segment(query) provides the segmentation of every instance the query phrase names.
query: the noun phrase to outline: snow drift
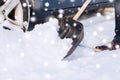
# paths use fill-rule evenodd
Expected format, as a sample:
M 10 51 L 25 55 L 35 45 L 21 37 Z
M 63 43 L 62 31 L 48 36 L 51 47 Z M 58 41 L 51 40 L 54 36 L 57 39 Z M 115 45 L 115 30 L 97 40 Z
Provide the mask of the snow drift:
M 113 52 L 108 51 L 97 53 L 93 52 L 92 48 L 93 48 L 97 45 L 104 44 L 112 40 L 112 39 L 114 35 L 114 17 L 113 15 L 111 16 L 106 16 L 108 17 L 100 16 L 94 16 L 91 18 L 84 20 L 80 21 L 84 24 L 85 28 L 85 37 L 81 44 L 86 46 L 88 47 L 78 47 L 74 53 L 66 60 L 68 61 L 62 61 L 60 60 L 64 57 L 71 46 L 70 42 L 71 44 L 72 40 L 68 39 L 61 40 L 58 36 L 58 35 L 57 31 L 59 27 L 57 23 L 57 20 L 53 19 L 50 19 L 50 21 L 44 24 L 38 24 L 36 25 L 34 30 L 30 32 L 23 33 L 20 29 L 16 28 L 15 30 L 15 27 L 12 31 L 6 30 L 4 30 L 1 26 L 0 29 L 0 80 L 119 80 L 120 78 L 119 76 L 120 72 L 120 54 L 120 50 L 112 51 Z

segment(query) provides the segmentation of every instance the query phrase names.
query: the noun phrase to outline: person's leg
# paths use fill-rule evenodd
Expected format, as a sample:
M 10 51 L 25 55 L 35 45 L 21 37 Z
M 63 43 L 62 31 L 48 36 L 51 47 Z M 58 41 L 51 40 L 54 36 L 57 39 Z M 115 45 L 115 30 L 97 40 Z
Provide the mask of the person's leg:
M 113 40 L 113 42 L 114 42 L 120 45 L 120 0 L 115 0 L 114 5 L 115 3 L 115 36 Z
M 117 48 L 119 48 L 119 45 L 120 45 L 120 0 L 116 0 L 114 1 L 114 7 L 115 7 L 115 36 L 114 36 L 114 39 L 109 43 L 109 45 L 101 45 L 101 46 L 96 46 L 95 51 L 103 51 L 103 50 L 116 50 Z M 110 46 L 111 45 L 111 46 Z M 118 46 L 117 46 L 118 45 Z

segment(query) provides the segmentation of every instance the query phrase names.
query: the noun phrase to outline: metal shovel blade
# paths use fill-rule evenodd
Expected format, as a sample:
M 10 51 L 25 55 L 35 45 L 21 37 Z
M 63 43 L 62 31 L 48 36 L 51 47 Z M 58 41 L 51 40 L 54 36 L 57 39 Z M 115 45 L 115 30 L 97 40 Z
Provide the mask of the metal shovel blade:
M 74 20 L 70 18 L 66 19 L 68 18 L 63 18 L 60 22 L 60 28 L 58 32 L 61 39 L 67 38 L 71 38 L 73 40 L 72 45 L 72 46 L 65 57 L 63 59 L 67 58 L 69 56 L 73 53 L 76 48 L 80 43 L 83 39 L 84 35 L 84 31 L 83 26 L 81 23 Z

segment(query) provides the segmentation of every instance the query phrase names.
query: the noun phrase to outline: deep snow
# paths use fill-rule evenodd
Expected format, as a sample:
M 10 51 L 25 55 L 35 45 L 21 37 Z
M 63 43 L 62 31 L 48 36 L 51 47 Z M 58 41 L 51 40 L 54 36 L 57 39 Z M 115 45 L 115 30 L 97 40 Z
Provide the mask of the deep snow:
M 37 24 L 34 30 L 30 32 L 23 33 L 20 29 L 15 29 L 11 31 L 5 30 L 1 27 L 0 28 L 0 76 L 0 80 L 119 80 L 120 78 L 119 73 L 120 75 L 120 53 L 119 55 L 120 51 L 119 49 L 115 51 L 106 51 L 98 53 L 93 52 L 92 48 L 93 48 L 97 45 L 99 45 L 107 43 L 111 41 L 114 35 L 114 25 L 115 27 L 114 20 L 114 15 L 102 16 L 98 15 L 97 17 L 96 15 L 92 17 L 81 21 L 84 25 L 85 35 L 84 39 L 81 44 L 87 46 L 86 48 L 82 47 L 78 47 L 74 53 L 67 59 L 63 61 L 60 60 L 64 57 L 71 46 L 70 42 L 73 42 L 69 39 L 67 39 L 61 40 L 58 36 L 58 35 L 57 31 L 59 27 L 57 24 L 57 20 L 55 19 L 50 19 L 50 21 L 46 23 L 42 24 Z

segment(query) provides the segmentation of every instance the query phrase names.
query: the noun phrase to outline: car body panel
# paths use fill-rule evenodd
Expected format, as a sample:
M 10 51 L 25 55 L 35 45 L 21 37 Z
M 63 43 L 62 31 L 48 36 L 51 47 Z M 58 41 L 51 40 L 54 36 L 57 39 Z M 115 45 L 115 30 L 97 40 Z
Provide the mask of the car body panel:
M 43 9 L 46 8 L 45 3 L 48 2 L 49 3 L 49 7 L 48 8 L 47 6 L 48 10 L 52 10 L 64 8 L 67 9 L 65 8 L 78 7 L 82 6 L 82 4 L 87 0 L 43 0 Z M 90 4 L 93 4 L 91 5 L 95 4 L 95 5 L 103 3 L 109 2 L 109 0 L 92 0 Z
M 59 9 L 64 9 L 64 16 L 72 14 L 77 12 L 77 8 L 82 6 L 85 1 L 86 0 L 75 0 L 76 1 L 74 2 L 70 2 L 70 0 L 34 0 L 30 0 L 28 1 L 32 4 L 31 15 L 31 16 L 35 16 L 36 18 L 36 22 L 30 22 L 30 26 L 29 30 L 33 29 L 31 27 L 32 25 L 32 27 L 37 23 L 42 23 L 46 21 L 46 18 L 52 15 L 54 15 L 53 12 L 58 12 Z M 92 10 L 102 7 L 107 6 L 113 4 L 113 2 L 111 2 L 108 0 L 92 0 L 88 7 L 87 6 L 87 10 Z M 35 13 L 35 15 L 32 15 L 32 11 L 36 12 Z M 46 6 L 45 5 L 47 4 L 46 3 L 50 5 Z M 73 0 L 71 0 L 71 1 L 75 1 Z M 74 12 L 71 12 L 72 11 Z

